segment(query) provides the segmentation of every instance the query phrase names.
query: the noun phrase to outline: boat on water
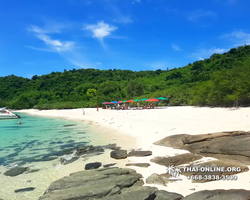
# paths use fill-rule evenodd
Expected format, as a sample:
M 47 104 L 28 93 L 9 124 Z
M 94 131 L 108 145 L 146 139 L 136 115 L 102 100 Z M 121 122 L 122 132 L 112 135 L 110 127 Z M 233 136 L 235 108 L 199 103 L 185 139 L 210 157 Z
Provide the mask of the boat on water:
M 20 116 L 16 114 L 11 112 L 11 111 L 5 108 L 0 108 L 0 120 L 3 119 L 13 119 L 22 118 Z

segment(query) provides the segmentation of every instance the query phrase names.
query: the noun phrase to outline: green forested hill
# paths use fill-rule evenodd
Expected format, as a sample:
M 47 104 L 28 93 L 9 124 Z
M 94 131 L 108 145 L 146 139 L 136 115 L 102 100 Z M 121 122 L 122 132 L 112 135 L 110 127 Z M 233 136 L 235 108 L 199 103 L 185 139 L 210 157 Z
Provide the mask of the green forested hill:
M 52 72 L 51 74 L 39 76 L 33 76 L 32 79 L 28 79 L 12 75 L 4 77 L 0 77 L 0 107 L 5 106 L 16 109 L 23 108 L 32 108 L 34 107 L 43 109 L 60 108 L 94 107 L 104 101 L 123 100 L 148 97 L 157 97 L 162 96 L 170 98 L 170 105 L 184 105 L 188 104 L 192 105 L 209 106 L 235 106 L 239 105 L 246 106 L 250 104 L 250 45 L 245 46 L 232 49 L 228 52 L 223 54 L 214 54 L 208 59 L 197 61 L 184 67 L 178 69 L 134 72 L 129 70 L 119 70 L 75 69 L 69 71 L 59 72 Z

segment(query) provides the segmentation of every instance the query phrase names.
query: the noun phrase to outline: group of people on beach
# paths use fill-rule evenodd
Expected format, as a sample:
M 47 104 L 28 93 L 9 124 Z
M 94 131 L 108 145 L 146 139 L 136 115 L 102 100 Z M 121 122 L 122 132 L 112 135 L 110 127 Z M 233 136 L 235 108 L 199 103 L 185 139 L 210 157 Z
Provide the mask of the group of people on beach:
M 122 105 L 118 104 L 114 107 L 111 108 L 110 105 L 106 105 L 103 107 L 101 108 L 104 109 L 110 109 L 123 110 L 130 109 L 130 106 L 129 106 L 124 103 Z M 154 109 L 154 105 L 152 102 L 149 106 L 149 109 Z M 136 108 L 139 109 L 140 109 L 140 103 L 141 102 L 137 102 L 137 104 Z M 143 109 L 147 109 L 148 107 L 145 105 L 141 107 Z M 97 111 L 99 110 L 99 106 L 97 106 Z

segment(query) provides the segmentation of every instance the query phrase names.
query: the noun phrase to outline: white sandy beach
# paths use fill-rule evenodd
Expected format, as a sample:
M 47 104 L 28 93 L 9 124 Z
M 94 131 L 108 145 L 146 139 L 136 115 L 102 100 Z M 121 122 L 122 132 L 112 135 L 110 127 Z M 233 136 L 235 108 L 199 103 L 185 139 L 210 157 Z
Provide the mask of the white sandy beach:
M 150 162 L 151 159 L 157 156 L 172 156 L 180 154 L 187 153 L 187 151 L 154 145 L 153 143 L 168 136 L 178 134 L 199 134 L 214 133 L 224 131 L 234 131 L 239 130 L 246 131 L 250 131 L 250 108 L 231 109 L 225 108 L 199 108 L 187 106 L 185 107 L 170 107 L 163 109 L 141 110 L 105 110 L 99 109 L 99 112 L 94 108 L 84 109 L 87 114 L 83 116 L 82 109 L 60 110 L 46 110 L 42 111 L 36 110 L 22 110 L 21 112 L 33 115 L 61 118 L 86 122 L 91 123 L 93 127 L 100 131 L 100 136 L 112 143 L 116 143 L 124 149 L 130 150 L 133 149 L 152 150 L 153 154 L 152 156 L 138 158 L 130 157 L 122 161 L 113 160 L 109 158 L 109 152 L 102 156 L 102 159 L 105 159 L 105 164 L 109 163 L 118 163 L 118 167 L 125 167 L 125 163 L 139 163 L 144 162 L 152 164 L 149 168 L 131 167 L 143 175 L 144 180 L 153 173 L 161 174 L 166 172 L 166 167 Z M 219 189 L 249 189 L 249 184 L 250 172 L 238 174 L 238 181 L 216 181 L 205 183 L 192 183 L 183 176 L 180 177 L 184 180 L 170 183 L 166 186 L 150 185 L 172 192 L 180 193 L 185 196 L 194 192 L 193 188 L 197 191 L 208 189 L 208 190 Z M 98 161 L 102 161 L 100 157 Z M 79 169 L 78 166 L 75 171 Z

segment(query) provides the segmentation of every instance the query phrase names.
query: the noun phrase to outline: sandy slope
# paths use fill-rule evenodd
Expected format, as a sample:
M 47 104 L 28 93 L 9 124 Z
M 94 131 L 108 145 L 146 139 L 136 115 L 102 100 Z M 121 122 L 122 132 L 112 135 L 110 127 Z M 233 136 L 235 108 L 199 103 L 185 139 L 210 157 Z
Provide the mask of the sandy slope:
M 176 134 L 201 134 L 218 132 L 223 131 L 233 131 L 237 130 L 250 131 L 250 108 L 233 109 L 215 108 L 176 107 L 170 107 L 164 109 L 142 110 L 122 110 L 118 111 L 114 110 L 104 110 L 100 109 L 98 113 L 95 109 L 84 109 L 86 114 L 83 116 L 82 109 L 62 110 L 48 110 L 44 111 L 32 110 L 23 110 L 22 112 L 35 115 L 53 117 L 65 118 L 71 120 L 78 120 L 87 122 L 92 121 L 94 127 L 101 131 L 106 130 L 105 134 L 101 134 L 109 139 L 111 143 L 115 141 L 117 143 L 125 149 L 140 148 L 144 150 L 149 150 L 153 151 L 153 155 L 148 157 L 140 158 L 128 158 L 126 162 L 146 162 L 152 165 L 148 168 L 130 167 L 135 169 L 146 178 L 153 173 L 161 174 L 166 172 L 166 167 L 151 163 L 150 159 L 156 156 L 171 156 L 179 154 L 186 153 L 186 151 L 153 145 L 154 142 L 168 136 Z M 161 186 L 156 186 L 160 189 L 164 189 L 168 191 L 180 193 L 186 195 L 194 192 L 192 188 L 196 191 L 207 189 L 249 189 L 249 183 L 250 173 L 246 172 L 238 175 L 238 181 L 220 181 L 200 184 L 192 183 L 182 176 L 183 180 L 169 184 L 167 187 Z M 124 166 L 124 162 L 123 164 L 119 166 Z

